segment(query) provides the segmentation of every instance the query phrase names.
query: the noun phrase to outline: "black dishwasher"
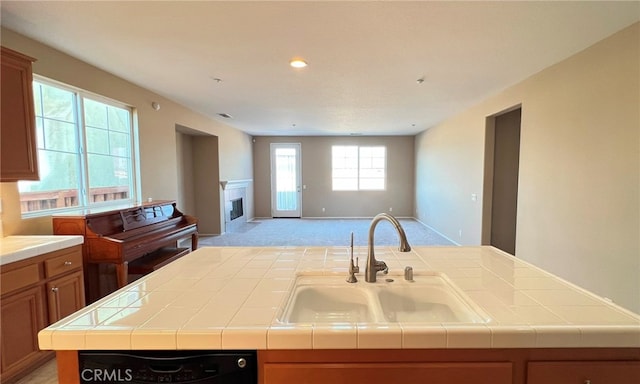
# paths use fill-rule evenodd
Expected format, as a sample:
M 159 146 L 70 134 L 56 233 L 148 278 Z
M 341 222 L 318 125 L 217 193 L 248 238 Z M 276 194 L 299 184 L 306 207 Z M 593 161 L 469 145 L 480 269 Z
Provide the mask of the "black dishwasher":
M 95 383 L 107 384 L 126 383 L 136 384 L 159 383 L 173 383 L 190 384 L 194 383 L 229 384 L 257 384 L 257 362 L 256 351 L 228 351 L 224 350 L 210 351 L 177 351 L 79 351 L 79 366 L 80 382 L 84 384 Z

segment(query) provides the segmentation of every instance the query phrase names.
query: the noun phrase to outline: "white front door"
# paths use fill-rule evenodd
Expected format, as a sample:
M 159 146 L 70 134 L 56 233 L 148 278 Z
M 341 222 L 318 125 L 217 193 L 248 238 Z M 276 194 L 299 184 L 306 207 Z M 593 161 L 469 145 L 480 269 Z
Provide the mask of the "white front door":
M 271 143 L 271 181 L 272 217 L 301 217 L 301 161 L 300 157 L 301 149 L 301 144 L 297 143 Z

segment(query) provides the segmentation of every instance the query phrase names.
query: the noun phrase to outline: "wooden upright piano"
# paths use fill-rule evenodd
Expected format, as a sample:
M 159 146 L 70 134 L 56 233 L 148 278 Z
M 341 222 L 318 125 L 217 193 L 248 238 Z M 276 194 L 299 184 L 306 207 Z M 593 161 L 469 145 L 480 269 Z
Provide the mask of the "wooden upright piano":
M 129 274 L 146 274 L 196 249 L 198 241 L 197 221 L 195 217 L 185 215 L 177 209 L 175 201 L 155 201 L 128 208 L 81 215 L 53 217 L 53 234 L 66 235 L 84 235 L 83 258 L 85 270 L 85 288 L 88 304 L 128 284 Z M 191 247 L 178 247 L 179 241 L 191 237 Z

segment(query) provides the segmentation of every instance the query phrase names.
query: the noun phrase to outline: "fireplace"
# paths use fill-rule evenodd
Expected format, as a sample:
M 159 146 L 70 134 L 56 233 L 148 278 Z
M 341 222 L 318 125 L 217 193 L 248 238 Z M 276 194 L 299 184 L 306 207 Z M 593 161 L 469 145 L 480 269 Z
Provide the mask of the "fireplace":
M 230 219 L 232 221 L 244 215 L 243 210 L 243 198 L 242 197 L 235 199 L 231 200 L 231 204 Z
M 225 223 L 224 232 L 231 232 L 242 229 L 247 222 L 248 216 L 251 212 L 251 198 L 248 194 L 250 191 L 250 184 L 251 180 L 233 180 L 231 181 L 221 181 L 220 184 L 223 190 L 224 217 Z

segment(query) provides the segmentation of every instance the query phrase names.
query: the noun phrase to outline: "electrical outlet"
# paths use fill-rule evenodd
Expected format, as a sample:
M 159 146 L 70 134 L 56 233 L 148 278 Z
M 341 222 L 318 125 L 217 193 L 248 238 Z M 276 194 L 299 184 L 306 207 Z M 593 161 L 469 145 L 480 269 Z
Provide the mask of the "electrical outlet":
M 392 212 L 393 210 L 393 209 L 391 206 L 389 209 L 389 212 Z
M 323 212 L 325 212 L 325 208 L 323 206 L 322 211 Z
M 459 229 L 459 238 L 462 238 L 462 229 Z

